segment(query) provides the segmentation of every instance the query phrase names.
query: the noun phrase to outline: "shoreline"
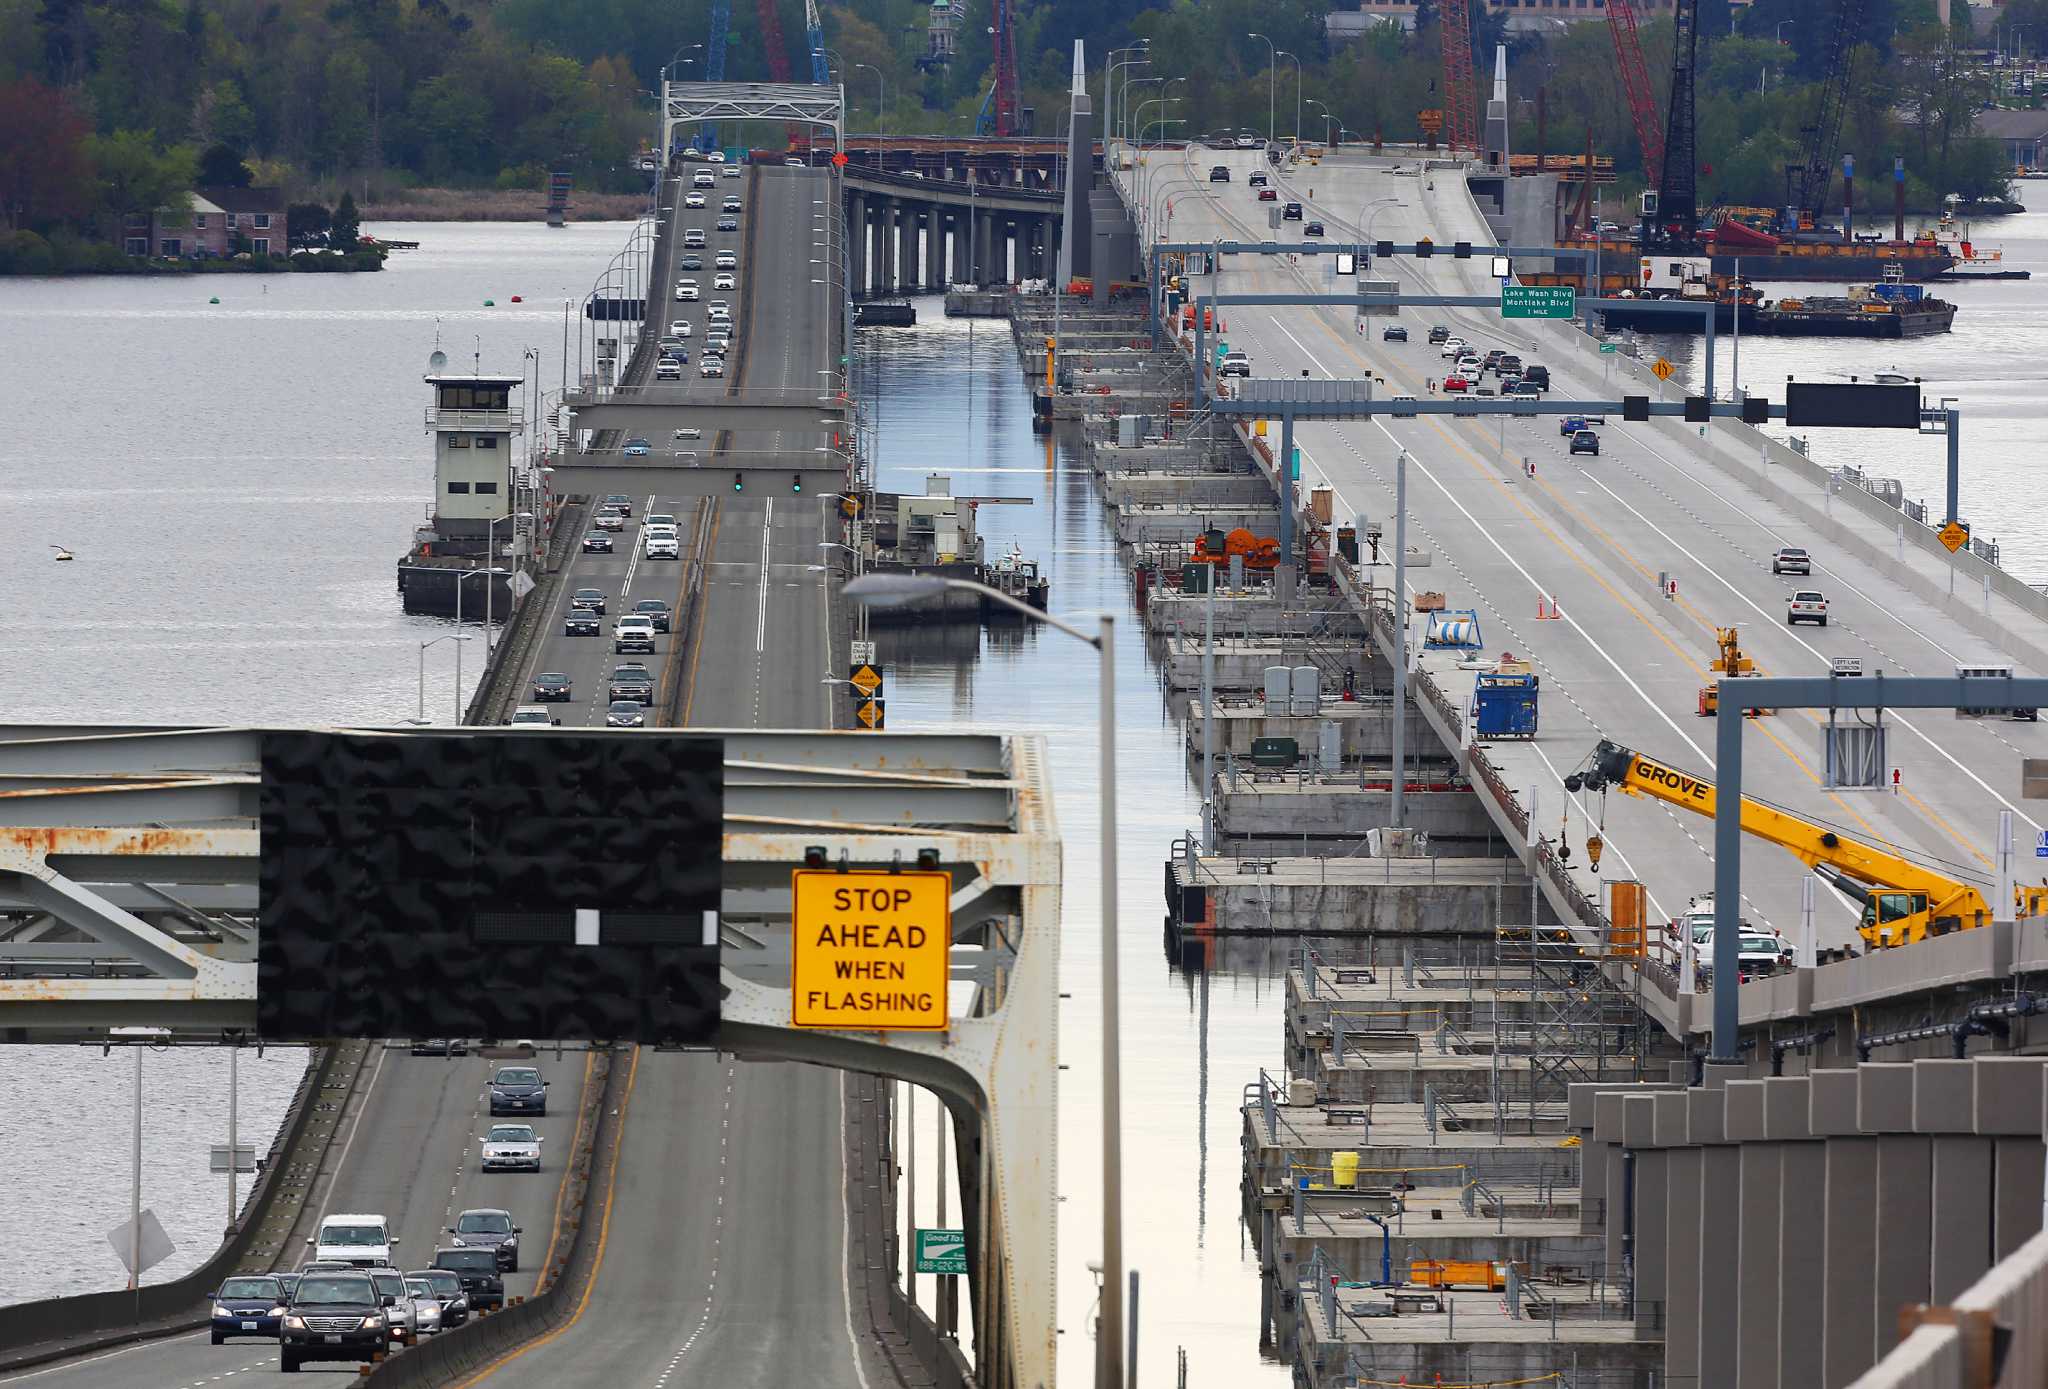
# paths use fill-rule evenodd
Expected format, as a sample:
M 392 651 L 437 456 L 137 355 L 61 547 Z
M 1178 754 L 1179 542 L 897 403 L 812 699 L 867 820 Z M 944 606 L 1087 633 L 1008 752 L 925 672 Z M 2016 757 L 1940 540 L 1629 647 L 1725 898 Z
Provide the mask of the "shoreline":
M 357 209 L 364 222 L 546 222 L 546 194 L 529 190 L 468 190 L 464 189 L 414 189 L 403 198 L 365 199 Z M 570 222 L 604 222 L 634 219 L 649 207 L 647 194 L 579 192 L 572 194 L 567 217 Z

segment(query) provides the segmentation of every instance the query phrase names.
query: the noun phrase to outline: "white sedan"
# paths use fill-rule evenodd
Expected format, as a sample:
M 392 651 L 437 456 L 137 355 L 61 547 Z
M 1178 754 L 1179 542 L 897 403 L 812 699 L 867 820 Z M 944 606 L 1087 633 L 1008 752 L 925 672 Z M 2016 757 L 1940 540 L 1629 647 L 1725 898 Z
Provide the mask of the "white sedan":
M 497 1124 L 491 1126 L 483 1140 L 481 1162 L 481 1170 L 528 1170 L 536 1172 L 541 1170 L 540 1146 L 543 1140 L 529 1124 Z
M 706 196 L 701 190 L 694 189 L 685 194 L 685 208 L 700 209 L 706 207 Z
M 731 272 L 720 272 L 714 276 L 713 290 L 731 291 L 736 290 L 736 275 Z

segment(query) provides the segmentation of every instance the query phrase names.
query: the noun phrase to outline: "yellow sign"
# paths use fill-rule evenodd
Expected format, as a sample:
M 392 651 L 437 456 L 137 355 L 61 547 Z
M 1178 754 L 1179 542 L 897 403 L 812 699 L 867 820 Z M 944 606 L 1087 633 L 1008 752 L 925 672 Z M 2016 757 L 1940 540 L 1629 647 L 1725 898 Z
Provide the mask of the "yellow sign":
M 1417 112 L 1418 125 L 1428 134 L 1434 137 L 1441 129 L 1444 122 L 1444 112 L 1439 108 L 1421 110 Z
M 797 869 L 792 874 L 793 906 L 791 980 L 791 1026 L 866 1031 L 944 1031 L 948 1026 L 951 874 L 936 871 L 848 872 Z
M 885 726 L 885 701 L 880 699 L 866 699 L 857 703 L 855 710 L 856 719 L 863 727 L 871 731 L 882 731 Z
M 1938 533 L 1941 541 L 1952 554 L 1966 545 L 1969 538 L 1968 528 L 1958 521 L 1950 519 Z
M 1660 356 L 1651 368 L 1652 373 L 1661 381 L 1667 381 L 1674 374 L 1675 368 L 1668 360 Z
M 883 678 L 880 669 L 871 663 L 863 662 L 854 669 L 849 677 L 849 683 L 860 692 L 863 697 L 872 699 L 883 683 Z

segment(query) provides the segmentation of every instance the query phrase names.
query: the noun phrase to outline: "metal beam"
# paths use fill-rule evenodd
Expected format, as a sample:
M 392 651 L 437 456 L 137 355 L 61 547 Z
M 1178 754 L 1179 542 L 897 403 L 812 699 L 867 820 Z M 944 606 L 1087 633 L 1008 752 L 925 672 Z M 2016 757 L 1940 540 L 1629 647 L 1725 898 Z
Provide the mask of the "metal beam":
M 827 434 L 847 431 L 847 415 L 822 405 L 761 407 L 734 406 L 730 401 L 672 402 L 606 399 L 586 406 L 574 407 L 573 429 L 599 431 L 614 430 L 641 435 L 668 450 L 673 429 L 691 427 L 701 430 L 706 446 L 718 432 L 755 433 Z

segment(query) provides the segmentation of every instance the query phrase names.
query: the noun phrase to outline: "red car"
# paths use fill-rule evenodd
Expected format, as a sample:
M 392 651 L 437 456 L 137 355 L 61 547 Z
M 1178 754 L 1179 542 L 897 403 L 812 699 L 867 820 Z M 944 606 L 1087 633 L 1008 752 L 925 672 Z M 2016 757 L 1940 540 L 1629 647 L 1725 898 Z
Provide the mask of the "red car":
M 1444 379 L 1442 387 L 1445 392 L 1457 392 L 1462 393 L 1469 390 L 1469 382 L 1464 376 L 1451 376 Z
M 1269 186 L 1258 188 L 1257 193 L 1257 200 L 1262 202 L 1271 201 L 1277 201 L 1277 193 L 1275 189 Z

